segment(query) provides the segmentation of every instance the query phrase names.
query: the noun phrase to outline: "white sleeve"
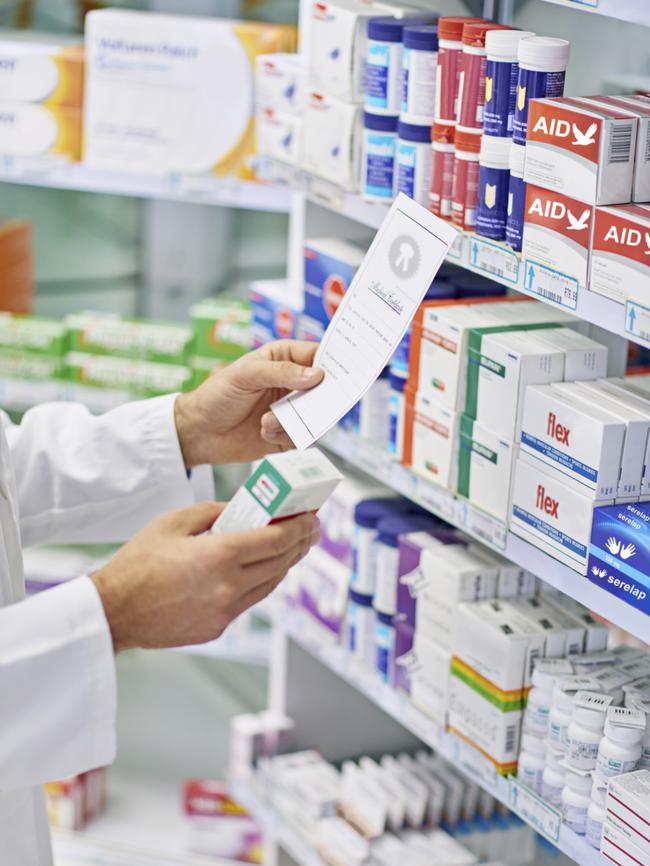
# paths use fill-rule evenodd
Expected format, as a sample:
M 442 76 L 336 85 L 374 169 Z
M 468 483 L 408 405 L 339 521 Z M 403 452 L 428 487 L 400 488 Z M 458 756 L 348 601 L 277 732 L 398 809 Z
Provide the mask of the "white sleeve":
M 5 790 L 31 786 L 111 763 L 115 755 L 116 680 L 112 640 L 99 595 L 90 579 L 82 577 L 21 602 L 0 609 L 0 679 L 2 690 L 0 705 L 0 729 L 5 735 L 0 738 L 0 788 Z
M 24 545 L 56 543 L 120 542 L 130 537 L 158 514 L 195 503 L 195 489 L 211 497 L 210 468 L 199 467 L 193 471 L 191 482 L 187 477 L 178 440 L 174 418 L 175 394 L 144 401 L 129 403 L 96 417 L 82 405 L 71 403 L 44 404 L 26 412 L 20 425 L 9 427 L 6 431 L 15 471 L 21 534 Z

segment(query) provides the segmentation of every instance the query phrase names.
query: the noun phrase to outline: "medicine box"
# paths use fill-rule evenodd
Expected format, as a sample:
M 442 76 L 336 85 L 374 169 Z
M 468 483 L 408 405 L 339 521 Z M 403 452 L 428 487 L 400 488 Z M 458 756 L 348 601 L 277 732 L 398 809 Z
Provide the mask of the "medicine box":
M 607 625 L 595 619 L 586 607 L 574 599 L 563 594 L 545 593 L 544 598 L 545 602 L 578 622 L 585 630 L 583 653 L 598 653 L 606 650 L 608 641 L 609 633 Z
M 600 408 L 596 400 L 591 403 L 574 399 L 556 387 L 548 386 L 530 386 L 525 393 L 522 419 L 520 452 L 521 458 L 529 462 L 543 464 L 548 472 L 564 483 L 597 500 L 611 500 L 617 496 L 622 453 L 626 431 L 625 423 Z
M 591 258 L 589 285 L 591 291 L 620 303 L 625 303 L 629 298 L 650 307 L 650 205 L 627 204 L 616 206 L 596 208 L 595 214 Z
M 193 351 L 197 356 L 232 362 L 244 354 L 251 348 L 252 337 L 251 326 L 251 307 L 248 301 L 224 297 L 216 297 L 206 299 L 190 308 L 194 341 Z
M 351 569 L 353 564 L 354 515 L 356 506 L 365 499 L 386 496 L 386 490 L 377 483 L 367 481 L 363 478 L 346 476 L 323 505 L 319 515 L 321 530 L 320 546 L 332 557 Z
M 351 572 L 349 568 L 329 555 L 321 548 L 316 547 L 311 551 L 309 556 L 301 565 L 300 572 L 299 593 L 300 607 L 312 618 L 314 631 L 319 633 L 314 637 L 339 641 L 343 632 L 348 599 Z
M 583 652 L 585 637 L 585 627 L 573 618 L 564 614 L 561 610 L 547 602 L 543 596 L 540 598 L 534 597 L 510 599 L 509 603 L 518 611 L 538 625 L 546 638 L 544 657 L 551 658 L 563 658 Z
M 65 340 L 65 329 L 63 324 L 60 320 L 28 315 L 18 315 L 0 312 L 0 349 L 42 354 L 61 358 L 64 352 Z
M 592 497 L 583 495 L 537 465 L 532 465 L 518 458 L 515 468 L 510 526 L 513 533 L 545 551 L 580 573 L 586 574 L 594 501 Z
M 256 75 L 255 79 L 256 89 L 256 100 L 258 107 L 272 109 L 282 114 L 299 115 L 301 110 L 306 76 L 306 69 L 303 56 L 293 53 L 279 53 L 257 55 L 256 61 Z M 261 152 L 266 153 L 266 149 L 260 148 Z
M 427 581 L 423 571 L 421 560 L 424 551 L 430 549 L 436 550 L 444 543 L 432 533 L 424 531 L 420 531 L 399 536 L 398 541 L 399 556 L 398 561 L 398 574 L 396 616 L 396 621 L 408 623 L 414 629 L 416 621 L 417 592 L 423 581 Z
M 248 530 L 261 527 L 280 519 L 319 509 L 342 479 L 342 475 L 323 453 L 314 447 L 306 450 L 272 454 L 263 459 L 246 482 L 238 491 L 215 522 L 211 530 L 216 533 Z
M 251 308 L 252 346 L 257 348 L 271 341 L 285 339 L 294 339 L 296 335 L 298 317 L 302 309 L 302 304 L 296 297 L 288 280 L 261 280 L 252 282 L 249 289 L 249 297 Z
M 496 597 L 504 599 L 519 596 L 525 596 L 534 594 L 536 590 L 536 580 L 535 576 L 495 551 L 485 547 L 479 543 L 473 542 L 468 545 L 469 550 L 476 556 L 498 567 Z
M 0 101 L 0 137 L 3 155 L 22 157 L 50 157 L 65 161 L 78 161 L 81 157 L 82 127 L 82 113 L 79 107 L 64 105 L 46 105 Z
M 650 613 L 650 519 L 650 503 L 629 503 L 620 505 L 597 508 L 594 513 L 590 544 L 587 577 L 592 582 L 646 614 Z
M 550 191 L 529 183 L 527 187 L 522 252 L 524 272 L 524 289 L 569 310 L 576 310 L 579 290 L 587 287 L 590 250 L 594 212 L 594 207 L 556 191 Z
M 65 105 L 81 108 L 83 100 L 84 72 L 84 49 L 77 39 L 68 39 L 50 34 L 30 33 L 13 30 L 0 30 L 0 102 L 38 103 L 50 105 Z
M 67 316 L 64 321 L 68 351 L 123 357 L 172 364 L 183 364 L 187 362 L 192 342 L 192 332 L 189 327 L 167 323 L 124 319 L 119 316 L 103 313 L 78 313 Z
M 303 122 L 302 117 L 265 106 L 258 106 L 256 114 L 256 125 L 257 145 L 259 152 L 265 156 L 278 160 L 292 166 L 298 166 L 302 158 L 303 132 Z
M 192 375 L 189 366 L 154 362 L 79 352 L 68 352 L 64 359 L 64 374 L 66 379 L 77 384 L 120 390 L 127 390 L 138 396 L 151 397 L 187 390 Z
M 630 812 L 627 807 L 622 809 L 618 802 L 610 799 L 609 790 L 606 801 L 606 819 L 603 825 L 603 835 L 601 843 L 601 855 L 618 866 L 645 866 L 650 855 L 647 846 L 647 835 L 644 840 L 639 837 L 639 833 L 634 832 L 619 819 L 614 817 L 610 818 L 610 802 L 626 815 Z M 637 775 L 633 773 L 618 778 L 626 778 Z M 615 790 L 619 791 L 618 786 L 613 786 Z M 644 830 L 647 832 L 647 825 Z
M 295 50 L 296 29 L 287 25 L 167 15 L 116 9 L 100 9 L 86 15 L 85 42 L 87 55 L 84 121 L 84 161 L 94 168 L 161 174 L 175 173 L 253 176 L 252 158 L 255 152 L 255 56 Z
M 509 511 L 511 478 L 516 449 L 512 441 L 504 438 L 481 423 L 463 414 L 460 424 L 457 492 L 504 523 L 508 521 Z
M 13 349 L 4 350 L 0 349 L 0 377 L 5 378 L 26 379 L 30 380 L 43 381 L 62 378 L 64 374 L 63 358 L 59 355 L 42 354 L 33 352 L 26 352 L 21 349 L 11 350 Z
M 361 248 L 347 241 L 331 237 L 308 239 L 304 247 L 304 276 L 305 282 L 304 315 L 319 323 L 326 329 L 330 322 L 364 258 L 365 253 Z
M 412 703 L 421 709 L 443 728 L 446 726 L 449 697 L 449 688 L 451 657 L 451 652 L 416 631 L 414 645 L 415 662 L 411 674 L 410 680 L 411 684 L 410 695 Z
M 405 410 L 403 464 L 418 474 L 450 490 L 456 490 L 458 470 L 458 447 L 460 420 L 460 414 L 438 403 L 422 392 L 414 392 L 407 388 L 405 392 Z
M 528 110 L 528 126 L 524 175 L 525 182 L 592 205 L 601 205 L 622 203 L 631 201 L 637 128 L 638 120 L 628 112 L 587 99 L 560 97 L 530 100 Z
M 305 96 L 302 157 L 302 167 L 308 172 L 353 193 L 359 189 L 360 180 L 362 137 L 362 113 L 360 107 L 343 101 L 322 91 L 310 89 Z
M 607 375 L 608 357 L 608 348 L 580 332 L 570 327 L 563 327 L 538 331 L 535 336 L 539 340 L 563 351 L 565 356 L 564 371 L 564 381 L 587 381 L 599 379 Z

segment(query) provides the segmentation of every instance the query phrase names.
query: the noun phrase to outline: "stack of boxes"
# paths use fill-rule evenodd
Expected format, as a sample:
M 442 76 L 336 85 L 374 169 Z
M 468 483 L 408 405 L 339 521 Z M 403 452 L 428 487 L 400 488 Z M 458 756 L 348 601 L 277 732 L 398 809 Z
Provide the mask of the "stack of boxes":
M 0 310 L 16 313 L 25 314 L 31 312 L 34 283 L 34 262 L 32 244 L 32 226 L 28 221 L 16 219 L 0 219 Z
M 605 805 L 606 813 L 601 850 L 608 859 L 623 866 L 637 866 L 648 861 L 650 857 L 650 842 L 648 838 L 648 825 L 650 825 L 650 770 L 642 769 L 610 781 Z
M 295 54 L 276 53 L 257 56 L 256 64 L 256 113 L 257 145 L 259 152 L 265 156 L 296 167 L 302 159 L 304 92 L 304 65 L 300 57 Z
M 251 306 L 248 301 L 219 296 L 215 296 L 191 307 L 190 312 L 193 337 L 189 365 L 192 371 L 192 387 L 196 387 L 216 369 L 236 360 L 250 350 L 252 343 L 251 316 Z
M 64 368 L 65 326 L 61 321 L 36 317 L 2 313 L 0 317 L 0 377 L 5 377 L 39 381 L 56 380 L 62 377 Z
M 36 157 L 51 160 L 77 160 L 81 158 L 83 93 L 84 87 L 84 50 L 82 44 L 56 36 L 17 34 L 12 31 L 0 33 L 0 153 L 20 157 Z

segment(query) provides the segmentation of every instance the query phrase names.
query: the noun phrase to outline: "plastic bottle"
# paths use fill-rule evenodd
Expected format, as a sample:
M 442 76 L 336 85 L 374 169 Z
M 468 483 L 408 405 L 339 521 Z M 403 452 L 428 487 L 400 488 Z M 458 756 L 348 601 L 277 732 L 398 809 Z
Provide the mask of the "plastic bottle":
M 404 410 L 405 405 L 404 392 L 407 381 L 405 377 L 391 371 L 389 378 L 390 389 L 389 396 L 389 431 L 388 452 L 396 459 L 401 461 L 403 450 Z
M 606 816 L 607 779 L 594 772 L 593 777 L 591 793 L 591 801 L 587 811 L 586 828 L 586 841 L 593 847 L 600 851 L 603 831 L 603 826 Z
M 432 176 L 430 198 L 430 211 L 442 219 L 451 220 L 453 178 L 455 155 L 455 123 L 434 122 L 431 133 L 432 139 Z
M 376 614 L 372 606 L 372 596 L 364 595 L 350 590 L 347 609 L 346 624 L 346 641 L 348 652 L 364 667 L 372 668 L 374 661 L 375 633 Z
M 645 736 L 646 722 L 645 713 L 640 710 L 617 707 L 609 707 L 607 711 L 603 737 L 600 743 L 597 758 L 597 768 L 600 774 L 605 777 L 611 777 L 634 771 L 639 763 L 643 753 L 642 742 Z
M 451 122 L 455 123 L 458 112 L 458 97 L 463 45 L 462 38 L 464 25 L 469 22 L 483 21 L 484 19 L 466 16 L 442 16 L 438 21 L 439 49 L 437 71 L 436 102 L 435 121 L 447 123 Z
M 481 134 L 474 131 L 462 129 L 457 126 L 455 138 L 455 153 L 454 172 L 452 190 L 452 223 L 461 229 L 472 231 L 476 224 L 476 210 L 478 202 L 479 160 L 481 141 Z
M 364 500 L 355 506 L 354 520 L 353 567 L 351 581 L 351 588 L 355 593 L 372 598 L 375 591 L 376 579 L 376 528 L 379 520 L 390 515 L 403 514 L 409 510 L 409 504 L 404 500 L 393 497 L 373 498 Z
M 368 22 L 367 61 L 366 70 L 366 108 L 374 113 L 397 116 L 400 111 L 402 92 L 403 37 L 404 21 L 394 18 L 371 18 Z
M 509 157 L 511 145 L 510 139 L 482 135 L 480 158 L 478 204 L 476 219 L 476 231 L 483 236 L 496 240 L 505 240 L 509 183 Z
M 391 673 L 394 662 L 395 652 L 395 627 L 392 615 L 376 612 L 375 637 L 375 666 L 382 680 L 387 683 L 391 681 Z
M 567 729 L 571 720 L 573 695 L 580 689 L 598 689 L 592 678 L 575 676 L 556 680 L 553 688 L 551 709 L 549 716 L 548 743 L 557 751 L 566 753 L 567 741 Z
M 522 247 L 524 222 L 525 218 L 526 186 L 524 180 L 525 146 L 518 145 L 513 142 L 510 149 L 508 202 L 507 207 L 506 234 L 506 241 L 511 248 L 516 251 L 521 251 Z
M 638 709 L 646 713 L 646 729 L 642 743 L 643 752 L 639 764 L 639 768 L 650 769 L 650 700 L 640 700 L 635 703 L 634 708 Z
M 432 124 L 435 112 L 438 49 L 438 28 L 433 25 L 405 26 L 403 33 L 403 69 L 401 119 L 412 124 Z
M 536 663 L 532 676 L 532 687 L 529 693 L 524 714 L 524 727 L 532 732 L 543 736 L 548 733 L 549 719 L 552 702 L 553 687 L 557 678 L 573 674 L 573 668 L 570 660 L 560 659 L 541 659 Z
M 590 773 L 567 769 L 566 775 L 565 786 L 562 791 L 562 809 L 564 823 L 576 833 L 584 835 L 586 831 L 587 812 L 591 801 L 592 778 Z
M 376 584 L 373 602 L 373 606 L 377 612 L 393 616 L 396 612 L 399 553 L 399 536 L 406 533 L 431 529 L 432 521 L 429 516 L 410 514 L 403 514 L 384 518 L 377 523 L 376 560 Z
M 363 198 L 370 201 L 391 202 L 395 193 L 395 160 L 397 148 L 397 117 L 374 114 L 367 111 L 364 114 L 364 131 L 363 146 L 362 191 Z
M 489 30 L 511 29 L 507 26 L 486 21 L 466 22 L 463 28 L 462 43 L 463 42 L 459 88 L 457 122 L 460 127 L 482 130 L 483 126 L 483 113 L 485 101 L 486 74 L 486 56 L 485 45 L 486 35 Z
M 541 795 L 544 800 L 559 809 L 562 801 L 562 791 L 566 782 L 566 769 L 560 762 L 563 757 L 562 752 L 555 752 L 551 747 L 547 745 L 546 752 L 546 762 L 542 777 L 541 791 Z
M 567 765 L 574 769 L 590 771 L 596 768 L 599 746 L 602 738 L 607 710 L 612 698 L 602 694 L 580 691 L 574 694 L 571 721 L 567 730 Z
M 431 141 L 431 124 L 412 124 L 400 120 L 398 124 L 397 167 L 398 172 L 397 183 L 397 189 L 412 198 L 424 207 L 428 207 L 431 182 L 432 156 Z
M 537 793 L 541 792 L 543 774 L 545 767 L 545 757 L 546 747 L 543 739 L 529 732 L 523 732 L 521 740 L 521 749 L 518 761 L 517 778 L 529 788 Z
M 513 139 L 516 144 L 525 145 L 527 131 L 528 103 L 530 99 L 562 96 L 564 91 L 565 72 L 570 52 L 570 44 L 567 40 L 550 37 L 535 36 L 522 39 L 519 43 L 518 52 L 519 71 L 517 89 L 517 96 L 513 126 Z
M 483 117 L 483 131 L 485 135 L 500 137 L 512 137 L 519 70 L 517 59 L 518 47 L 521 39 L 535 35 L 529 31 L 493 29 L 487 32 L 485 40 L 486 61 L 485 82 L 485 103 Z

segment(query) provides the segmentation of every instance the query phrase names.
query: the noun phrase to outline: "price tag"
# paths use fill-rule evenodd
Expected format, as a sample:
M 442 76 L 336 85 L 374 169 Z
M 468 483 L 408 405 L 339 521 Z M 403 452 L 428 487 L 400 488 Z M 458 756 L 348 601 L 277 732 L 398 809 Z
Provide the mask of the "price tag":
M 475 271 L 493 276 L 508 283 L 514 287 L 519 283 L 519 273 L 520 259 L 515 252 L 504 246 L 472 235 L 468 240 L 469 254 L 469 266 Z
M 461 522 L 468 532 L 474 535 L 487 544 L 500 550 L 506 550 L 507 532 L 506 525 L 491 515 L 467 503 L 463 503 Z
M 542 265 L 537 262 L 526 259 L 523 265 L 524 270 L 523 277 L 523 288 L 526 292 L 536 295 L 545 300 L 571 310 L 576 310 L 579 287 L 578 279 Z
M 447 253 L 447 258 L 458 261 L 462 259 L 464 241 L 465 239 L 463 234 L 460 231 Z
M 429 482 L 424 479 L 418 479 L 416 489 L 416 498 L 422 506 L 429 509 L 439 515 L 452 522 L 456 522 L 456 501 L 450 492 Z
M 650 308 L 644 306 L 635 301 L 627 300 L 625 308 L 625 333 L 629 334 L 636 342 L 642 342 L 650 346 Z
M 541 835 L 553 843 L 557 843 L 560 835 L 561 815 L 559 811 L 544 801 L 535 793 L 522 784 L 513 777 L 510 781 L 510 806 L 513 811 Z

